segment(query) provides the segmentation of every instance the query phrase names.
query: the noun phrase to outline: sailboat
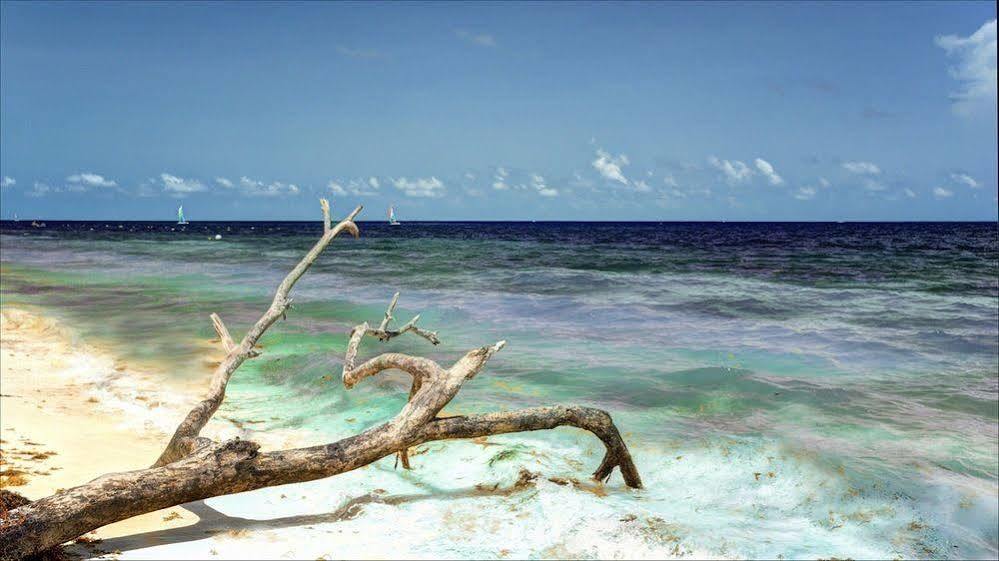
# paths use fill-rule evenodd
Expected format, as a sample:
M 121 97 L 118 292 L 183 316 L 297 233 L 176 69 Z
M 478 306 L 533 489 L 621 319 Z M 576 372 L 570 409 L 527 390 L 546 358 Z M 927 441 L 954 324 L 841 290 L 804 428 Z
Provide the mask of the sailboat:
M 396 220 L 395 216 L 394 207 L 390 206 L 388 211 L 389 225 L 394 226 L 399 226 L 402 224 Z
M 185 225 L 190 223 L 185 219 L 182 206 L 179 206 L 177 212 L 178 216 L 178 220 L 177 224 L 181 225 Z

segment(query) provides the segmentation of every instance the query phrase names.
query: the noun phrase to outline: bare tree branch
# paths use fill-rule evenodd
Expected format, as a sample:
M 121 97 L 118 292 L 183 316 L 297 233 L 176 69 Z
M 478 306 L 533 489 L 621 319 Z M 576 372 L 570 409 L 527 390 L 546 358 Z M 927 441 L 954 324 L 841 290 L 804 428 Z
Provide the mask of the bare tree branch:
M 236 439 L 201 449 L 180 461 L 161 467 L 107 475 L 85 484 L 12 510 L 9 516 L 22 523 L 0 527 L 0 560 L 17 560 L 74 538 L 98 527 L 149 512 L 192 501 L 273 486 L 314 480 L 341 474 L 374 462 L 395 452 L 398 444 L 387 435 L 388 423 L 335 443 L 292 450 L 259 453 L 256 444 Z M 608 452 L 594 476 L 604 480 L 614 465 L 620 465 L 627 484 L 632 487 L 642 487 L 624 443 L 608 415 L 603 411 L 579 407 L 554 407 L 463 417 L 450 417 L 429 422 L 411 435 L 406 444 L 410 447 L 437 440 L 477 437 L 511 432 L 541 430 L 562 426 L 572 426 L 591 432 L 604 442 Z
M 387 308 L 382 321 L 377 329 L 372 329 L 367 321 L 353 328 L 348 341 L 342 373 L 344 383 L 349 390 L 359 379 L 378 372 L 372 372 L 365 374 L 350 374 L 355 369 L 356 359 L 360 344 L 364 336 L 372 336 L 381 341 L 388 341 L 405 333 L 412 332 L 424 338 L 434 345 L 441 343 L 436 332 L 425 331 L 416 326 L 421 315 L 416 315 L 399 330 L 387 329 L 393 317 L 392 313 L 398 302 L 400 293 L 396 292 Z M 365 373 L 375 365 L 368 364 L 358 368 L 365 368 Z M 388 366 L 392 368 L 405 369 L 398 366 Z
M 362 339 L 365 335 L 372 336 L 384 342 L 410 331 L 426 339 L 435 345 L 439 344 L 437 333 L 424 331 L 416 326 L 421 315 L 416 315 L 399 330 L 389 330 L 388 326 L 394 318 L 392 314 L 398 302 L 400 293 L 396 292 L 391 299 L 380 325 L 377 329 L 371 329 L 367 322 L 357 326 L 352 331 L 349 340 L 342 375 L 345 388 L 350 389 L 361 379 L 391 368 L 402 370 L 412 374 L 413 380 L 409 400 L 412 400 L 426 379 L 440 371 L 439 365 L 427 359 L 412 357 L 395 353 L 385 354 L 370 360 L 355 368 L 356 356 Z M 411 469 L 407 448 L 399 450 L 396 465 L 400 462 L 405 470 Z
M 323 215 L 324 234 L 329 232 L 332 228 L 331 215 L 331 210 L 330 205 L 327 199 L 321 197 L 320 203 Z
M 331 227 L 328 203 L 323 199 L 324 233 L 317 243 L 279 285 L 270 307 L 236 346 L 220 317 L 212 313 L 212 322 L 228 355 L 214 372 L 207 397 L 187 414 L 156 464 L 148 469 L 104 475 L 90 482 L 0 514 L 0 560 L 20 559 L 41 552 L 99 527 L 137 515 L 196 500 L 272 486 L 315 480 L 357 469 L 395 453 L 407 469 L 411 467 L 406 449 L 424 442 L 572 426 L 589 431 L 603 442 L 607 451 L 593 477 L 605 482 L 617 466 L 629 487 L 638 488 L 643 485 L 628 450 L 609 414 L 601 410 L 575 406 L 542 407 L 517 411 L 439 418 L 440 411 L 455 397 L 464 383 L 480 372 L 488 361 L 505 346 L 505 341 L 471 350 L 446 369 L 433 360 L 396 353 L 384 353 L 355 366 L 359 344 L 366 334 L 384 342 L 410 331 L 438 345 L 437 334 L 417 328 L 418 315 L 398 330 L 388 328 L 399 296 L 396 292 L 377 330 L 365 323 L 355 327 L 350 334 L 343 369 L 343 381 L 347 390 L 366 378 L 394 368 L 409 373 L 413 379 L 408 401 L 393 419 L 349 438 L 323 445 L 260 454 L 258 444 L 237 439 L 216 443 L 198 435 L 224 399 L 227 382 L 241 363 L 255 354 L 254 345 L 268 328 L 289 308 L 289 291 L 330 242 L 343 230 L 359 235 L 354 221 L 360 206 L 335 227 Z
M 386 310 L 384 317 L 378 329 L 378 330 L 383 332 L 393 318 L 392 313 L 394 309 L 397 304 L 400 294 L 399 292 L 395 292 L 387 309 Z
M 643 484 L 629 452 L 609 414 L 602 410 L 576 406 L 554 406 L 468 416 L 454 416 L 434 420 L 423 427 L 418 436 L 420 442 L 460 438 L 474 438 L 505 433 L 552 429 L 561 426 L 572 426 L 590 431 L 603 441 L 607 449 L 604 459 L 593 475 L 595 479 L 606 482 L 610 476 L 614 467 L 619 467 L 627 485 L 634 488 L 641 488 Z
M 215 330 L 218 335 L 227 355 L 233 351 L 236 347 L 235 343 L 232 338 L 228 330 L 217 313 L 212 313 L 210 317 L 213 323 Z
M 290 290 L 337 235 L 344 231 L 351 233 L 355 238 L 359 236 L 359 232 L 353 220 L 363 207 L 359 206 L 334 228 L 324 227 L 324 233 L 304 257 L 283 280 L 277 288 L 270 307 L 250 329 L 237 347 L 227 349 L 227 356 L 214 371 L 207 396 L 192 409 L 178 427 L 163 453 L 155 463 L 154 467 L 162 466 L 178 459 L 189 453 L 192 449 L 194 439 L 216 411 L 223 401 L 227 384 L 232 375 L 246 359 L 256 356 L 255 345 L 267 329 L 284 314 L 291 303 L 289 296 Z M 213 322 L 221 337 L 229 332 L 215 315 Z M 321 199 L 324 216 L 324 226 L 329 224 L 329 204 L 325 199 Z M 228 343 L 232 344 L 232 338 L 228 336 Z M 228 346 L 223 336 L 223 345 Z

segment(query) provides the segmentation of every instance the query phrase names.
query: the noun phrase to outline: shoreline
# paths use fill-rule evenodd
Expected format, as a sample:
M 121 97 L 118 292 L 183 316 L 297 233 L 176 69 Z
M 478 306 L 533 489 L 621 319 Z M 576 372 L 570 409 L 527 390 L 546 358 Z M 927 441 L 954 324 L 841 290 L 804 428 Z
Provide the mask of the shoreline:
M 146 364 L 141 371 L 99 347 L 80 340 L 69 325 L 51 317 L 44 308 L 17 305 L 0 307 L 0 441 L 0 486 L 34 501 L 106 474 L 146 468 L 158 457 L 177 423 L 198 398 L 208 378 L 171 387 Z M 342 474 L 334 481 L 322 480 L 262 489 L 174 506 L 104 526 L 64 545 L 68 555 L 86 559 L 218 558 L 222 559 L 287 558 L 430 558 L 417 538 L 425 532 L 380 544 L 356 539 L 380 527 L 408 501 L 431 503 L 505 497 L 519 488 L 475 485 L 454 494 L 424 495 L 426 485 L 390 468 L 391 459 L 386 465 Z M 313 445 L 320 436 L 307 430 L 280 429 L 257 433 L 236 419 L 217 416 L 201 433 L 217 441 L 235 437 L 255 440 L 264 450 Z M 465 523 L 441 514 L 451 530 L 463 528 Z M 208 361 L 221 351 L 209 350 Z M 566 492 L 562 487 L 547 483 L 558 492 Z M 495 556 L 504 557 L 506 550 L 499 548 Z M 385 475 L 397 481 L 378 481 Z M 476 449 L 489 443 L 468 444 Z
M 2 353 L 0 408 L 0 450 L 2 457 L 0 486 L 34 500 L 50 495 L 58 490 L 82 484 L 103 474 L 145 468 L 155 460 L 168 436 L 160 429 L 154 411 L 163 419 L 175 416 L 164 405 L 162 393 L 145 384 L 130 380 L 130 393 L 135 405 L 127 411 L 115 406 L 124 389 L 120 379 L 131 374 L 126 364 L 99 350 L 77 341 L 66 327 L 35 311 L 4 307 L 0 312 L 0 338 Z M 89 539 L 106 539 L 159 529 L 179 527 L 197 523 L 197 516 L 180 507 L 171 507 L 103 527 L 88 535 Z
M 675 527 L 655 517 L 630 516 L 614 523 L 618 516 L 601 485 L 587 493 L 542 478 L 525 488 L 516 485 L 518 464 L 503 465 L 498 483 L 488 464 L 468 465 L 458 458 L 496 444 L 484 441 L 450 444 L 460 452 L 450 462 L 424 448 L 413 454 L 422 478 L 394 470 L 391 459 L 326 480 L 287 485 L 198 501 L 149 513 L 102 527 L 65 546 L 68 554 L 85 558 L 116 559 L 196 558 L 200 559 L 307 558 L 455 558 L 457 549 L 427 546 L 444 536 L 456 545 L 493 558 L 525 556 L 536 549 L 547 557 L 574 557 L 597 548 L 610 558 L 630 549 L 637 557 L 673 557 L 691 553 L 674 535 Z M 155 460 L 187 405 L 197 398 L 198 383 L 181 392 L 154 383 L 153 372 L 135 370 L 109 353 L 80 341 L 67 326 L 47 316 L 43 308 L 6 306 L 0 309 L 0 339 L 2 346 L 0 430 L 4 487 L 33 501 L 108 473 L 144 468 Z M 545 511 L 521 503 L 541 500 L 541 505 L 572 501 L 576 513 L 586 504 L 604 513 L 589 522 L 594 532 L 578 544 L 577 538 L 538 549 L 510 542 L 525 517 L 540 521 Z M 216 440 L 234 436 L 250 438 L 271 449 L 307 444 L 317 435 L 287 431 L 252 432 L 238 426 L 238 420 L 211 423 L 202 433 Z M 468 541 L 478 531 L 502 532 L 494 547 L 481 550 Z M 655 546 L 642 537 L 652 527 L 670 540 Z M 626 529 L 626 533 L 610 542 L 599 536 Z M 426 481 L 449 482 L 438 488 Z M 376 531 L 383 539 L 367 539 Z
M 984 501 L 954 496 L 953 481 L 917 501 L 854 488 L 852 480 L 804 456 L 789 456 L 777 441 L 722 446 L 681 445 L 655 457 L 636 447 L 648 475 L 649 488 L 637 493 L 622 489 L 619 482 L 590 489 L 560 485 L 543 477 L 513 492 L 520 468 L 549 475 L 579 477 L 597 460 L 592 451 L 599 448 L 590 438 L 564 439 L 527 433 L 480 440 L 428 444 L 411 454 L 416 472 L 396 471 L 392 457 L 332 478 L 207 499 L 150 513 L 98 529 L 67 549 L 72 554 L 110 559 L 215 558 L 500 558 L 507 557 L 614 558 L 733 558 L 758 556 L 769 541 L 780 542 L 785 532 L 783 524 L 761 524 L 763 540 L 728 543 L 729 527 L 717 523 L 718 508 L 738 513 L 743 503 L 763 506 L 772 514 L 800 511 L 795 527 L 819 543 L 812 549 L 824 556 L 883 557 L 904 552 L 911 557 L 917 546 L 948 552 L 942 528 L 977 528 L 968 517 L 994 514 Z M 26 481 L 9 489 L 34 500 L 106 473 L 147 467 L 158 456 L 176 424 L 203 392 L 210 371 L 192 381 L 176 382 L 153 363 L 129 363 L 75 336 L 72 325 L 51 318 L 59 316 L 43 307 L 14 305 L 0 307 L 0 340 L 2 344 L 0 439 L 5 471 L 19 469 Z M 316 444 L 322 436 L 302 428 L 253 432 L 237 419 L 217 415 L 202 434 L 217 440 L 235 436 L 255 440 L 266 450 Z M 717 490 L 697 499 L 685 495 L 676 507 L 677 489 L 697 488 L 706 477 Z M 209 363 L 223 351 L 206 337 L 204 360 Z M 872 539 L 891 530 L 891 546 Z M 827 522 L 815 501 L 830 505 Z M 987 541 L 980 548 L 995 551 Z
M 2 306 L 0 314 L 0 487 L 36 500 L 89 481 L 104 474 L 147 468 L 155 461 L 190 405 L 199 399 L 210 374 L 202 382 L 173 385 L 161 383 L 165 377 L 147 369 L 140 370 L 99 348 L 80 340 L 68 326 L 35 307 Z M 197 528 L 207 519 L 219 520 L 219 513 L 201 502 L 152 512 L 110 524 L 85 535 L 69 551 L 87 557 L 115 553 L 115 549 L 102 549 L 101 541 L 126 542 L 136 550 L 161 544 L 162 533 L 187 527 Z M 285 430 L 254 432 L 236 419 L 218 418 L 201 432 L 216 441 L 236 437 L 257 441 L 263 449 L 290 448 L 310 443 L 306 431 Z M 209 556 L 213 548 L 206 544 L 194 553 L 201 558 Z M 191 541 L 206 537 L 202 534 L 187 536 Z

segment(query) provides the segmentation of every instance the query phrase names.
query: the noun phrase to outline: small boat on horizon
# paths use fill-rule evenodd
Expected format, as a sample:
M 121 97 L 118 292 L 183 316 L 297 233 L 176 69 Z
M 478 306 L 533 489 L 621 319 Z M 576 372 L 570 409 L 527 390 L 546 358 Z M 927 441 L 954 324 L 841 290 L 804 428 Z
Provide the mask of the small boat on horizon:
M 399 226 L 402 224 L 396 220 L 395 216 L 394 207 L 390 206 L 388 210 L 389 225 L 394 226 Z
M 183 207 L 182 205 L 178 207 L 177 213 L 178 217 L 178 221 L 177 224 L 182 225 L 186 225 L 190 223 L 185 219 L 185 217 L 183 211 Z

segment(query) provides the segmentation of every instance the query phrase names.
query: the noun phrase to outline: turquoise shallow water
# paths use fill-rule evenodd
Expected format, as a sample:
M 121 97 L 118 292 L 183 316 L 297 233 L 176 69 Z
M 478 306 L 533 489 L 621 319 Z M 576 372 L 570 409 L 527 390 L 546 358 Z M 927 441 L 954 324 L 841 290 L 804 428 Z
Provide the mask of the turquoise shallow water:
M 338 373 L 350 326 L 379 319 L 393 291 L 402 291 L 398 317 L 421 313 L 421 325 L 441 331 L 439 348 L 417 338 L 365 343 L 361 354 L 390 350 L 423 354 L 447 364 L 469 349 L 505 338 L 510 344 L 463 390 L 448 412 L 476 412 L 559 403 L 591 404 L 610 410 L 630 443 L 648 489 L 628 492 L 615 475 L 604 497 L 547 484 L 521 497 L 447 498 L 478 483 L 513 481 L 520 466 L 549 475 L 583 477 L 599 463 L 599 442 L 573 430 L 500 437 L 490 446 L 459 442 L 429 446 L 410 474 L 393 470 L 389 459 L 356 474 L 355 484 L 400 493 L 422 490 L 435 499 L 368 513 L 368 517 L 447 516 L 469 508 L 504 528 L 472 544 L 446 529 L 410 547 L 425 556 L 495 556 L 504 548 L 522 556 L 719 556 L 785 558 L 997 557 L 999 233 L 995 224 L 466 224 L 363 225 L 361 240 L 338 239 L 295 289 L 296 309 L 264 337 L 264 355 L 246 364 L 234 379 L 221 415 L 267 428 L 298 430 L 317 440 L 345 436 L 391 417 L 405 401 L 407 386 L 400 376 L 367 382 L 348 392 L 322 376 Z M 126 359 L 157 364 L 170 383 L 206 376 L 205 341 L 214 336 L 207 315 L 218 310 L 237 337 L 266 307 L 272 289 L 315 239 L 318 224 L 207 223 L 172 232 L 170 224 L 50 223 L 43 231 L 5 222 L 0 230 L 3 304 L 40 306 Z M 531 535 L 539 522 L 551 531 Z

